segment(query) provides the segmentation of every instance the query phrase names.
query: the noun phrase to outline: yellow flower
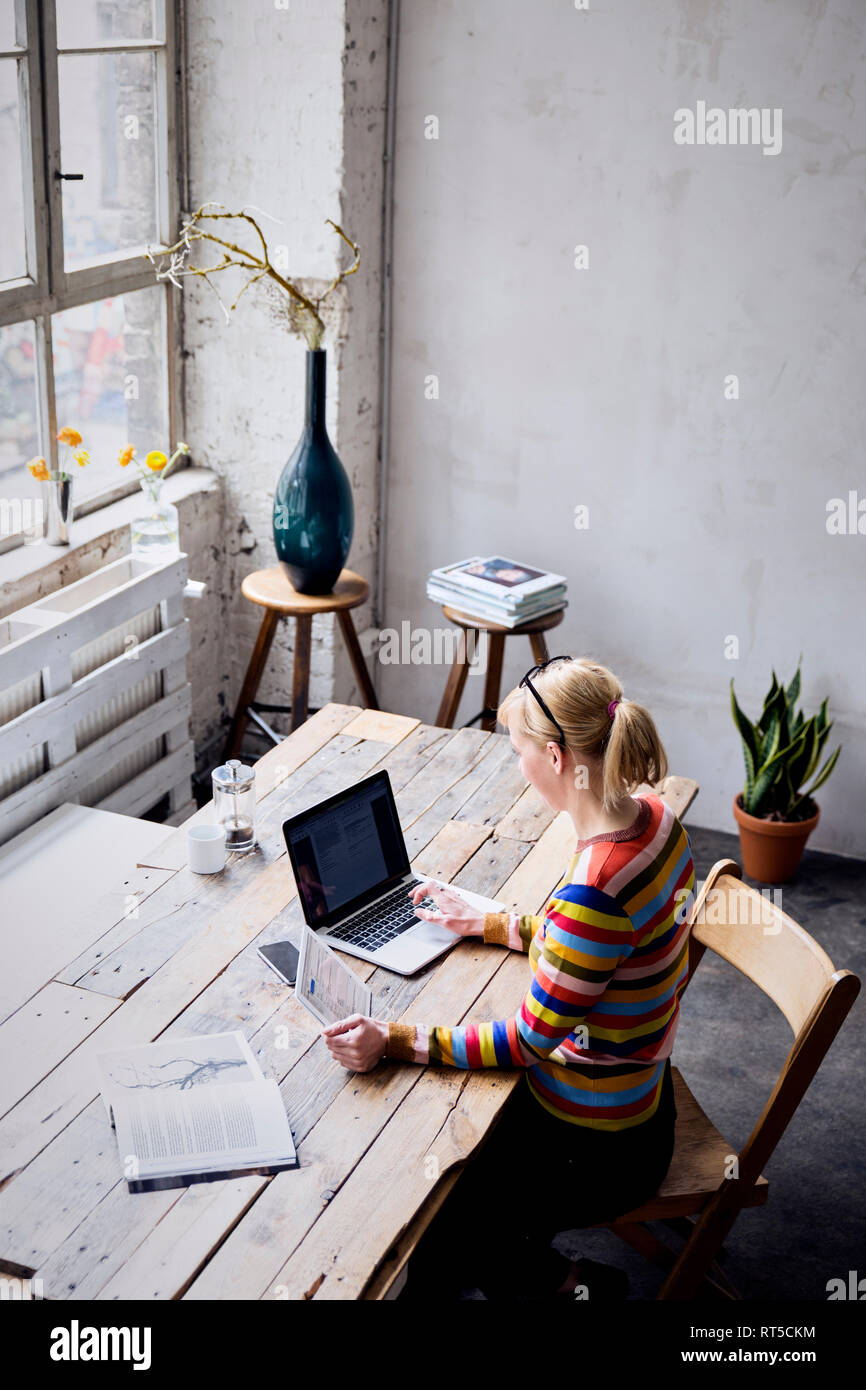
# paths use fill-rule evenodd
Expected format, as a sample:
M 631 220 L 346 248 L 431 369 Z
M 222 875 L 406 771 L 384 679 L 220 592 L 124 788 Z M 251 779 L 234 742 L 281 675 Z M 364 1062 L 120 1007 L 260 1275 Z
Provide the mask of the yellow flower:
M 27 466 L 33 477 L 39 480 L 49 480 L 49 474 L 45 459 L 42 457 L 37 456 L 28 461 Z
M 84 449 L 79 449 L 73 453 L 74 460 L 82 467 L 86 466 L 90 461 L 90 456 L 88 451 Z
M 79 431 L 69 426 L 62 428 L 57 435 L 58 441 L 69 444 L 73 449 L 82 444 L 82 437 Z
M 146 456 L 145 462 L 147 467 L 153 471 L 161 471 L 166 465 L 168 460 L 166 454 L 160 451 L 151 451 Z
M 135 447 L 131 444 L 127 444 L 120 452 L 118 456 L 118 461 L 121 467 L 126 467 L 131 462 L 135 452 Z

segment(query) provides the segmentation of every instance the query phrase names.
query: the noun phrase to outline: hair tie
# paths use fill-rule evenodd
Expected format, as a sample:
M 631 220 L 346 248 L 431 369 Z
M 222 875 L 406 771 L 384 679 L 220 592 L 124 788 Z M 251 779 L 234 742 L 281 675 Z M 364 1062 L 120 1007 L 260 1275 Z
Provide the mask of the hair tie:
M 609 703 L 607 708 L 608 716 L 612 719 L 614 715 L 615 707 L 621 703 L 619 699 L 615 699 Z

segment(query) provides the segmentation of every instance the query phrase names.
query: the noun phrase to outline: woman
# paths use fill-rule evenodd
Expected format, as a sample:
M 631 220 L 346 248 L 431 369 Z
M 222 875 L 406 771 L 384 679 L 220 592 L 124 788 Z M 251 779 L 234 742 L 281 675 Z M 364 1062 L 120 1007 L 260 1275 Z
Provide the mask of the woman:
M 490 1297 L 560 1293 L 574 1297 L 592 1263 L 571 1264 L 549 1245 L 557 1231 L 613 1220 L 655 1193 L 671 1161 L 675 1115 L 669 1059 L 678 1023 L 678 999 L 687 979 L 689 906 L 694 890 L 694 867 L 687 834 L 670 808 L 657 795 L 631 795 L 640 783 L 656 783 L 667 773 L 667 761 L 651 716 L 640 704 L 624 699 L 620 683 L 609 670 L 586 659 L 559 657 L 531 670 L 498 708 L 525 776 L 552 809 L 569 813 L 577 838 L 573 855 L 541 917 L 513 912 L 479 916 L 455 894 L 425 882 L 412 892 L 416 904 L 428 891 L 440 910 L 417 912 L 455 932 L 528 953 L 533 979 L 515 1018 L 457 1027 L 387 1023 L 355 1015 L 323 1030 L 332 1057 L 353 1071 L 368 1071 L 383 1057 L 453 1066 L 525 1068 L 525 1083 L 517 1087 L 488 1141 L 469 1164 L 423 1242 L 431 1292 L 440 1292 L 459 1259 L 459 1246 L 479 1261 L 480 1287 Z M 589 1279 L 589 1297 L 603 1284 Z

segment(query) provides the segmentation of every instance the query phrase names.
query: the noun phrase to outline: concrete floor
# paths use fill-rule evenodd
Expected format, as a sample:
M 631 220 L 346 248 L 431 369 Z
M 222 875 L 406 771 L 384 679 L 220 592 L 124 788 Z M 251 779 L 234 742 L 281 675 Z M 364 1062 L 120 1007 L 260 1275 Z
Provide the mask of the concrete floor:
M 724 1269 L 745 1300 L 826 1301 L 829 1278 L 847 1279 L 850 1268 L 866 1276 L 866 1200 L 864 1196 L 866 1133 L 862 1061 L 866 1002 L 861 992 L 763 1173 L 770 1185 L 766 1205 L 741 1213 L 725 1243 Z M 707 1115 L 737 1150 L 744 1144 L 779 1074 L 792 1039 L 790 1028 L 775 1006 L 734 968 L 707 951 L 683 998 L 673 1060 Z M 863 980 L 866 968 L 866 863 L 806 850 L 796 879 L 783 888 L 782 906 L 825 950 L 837 968 L 847 968 Z M 554 1244 L 571 1259 L 583 1255 L 627 1271 L 630 1283 L 629 1299 L 653 1300 L 664 1274 L 603 1229 L 561 1232 Z M 699 880 L 719 858 L 740 860 L 738 836 L 687 826 Z M 462 1299 L 483 1299 L 481 1291 L 465 1289 Z M 659 1226 L 658 1234 L 676 1246 L 678 1239 Z

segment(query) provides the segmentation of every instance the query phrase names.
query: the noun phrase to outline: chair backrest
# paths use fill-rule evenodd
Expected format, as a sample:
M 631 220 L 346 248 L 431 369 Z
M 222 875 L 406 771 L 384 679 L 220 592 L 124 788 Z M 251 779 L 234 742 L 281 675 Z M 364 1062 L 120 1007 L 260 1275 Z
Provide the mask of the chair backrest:
M 861 980 L 849 970 L 837 971 L 822 947 L 772 899 L 741 882 L 741 867 L 731 860 L 719 860 L 712 868 L 692 908 L 689 941 L 689 981 L 708 947 L 739 970 L 777 1005 L 793 1031 L 793 1041 L 776 1085 L 739 1157 L 739 1179 L 755 1182 L 790 1120 L 859 992 Z

